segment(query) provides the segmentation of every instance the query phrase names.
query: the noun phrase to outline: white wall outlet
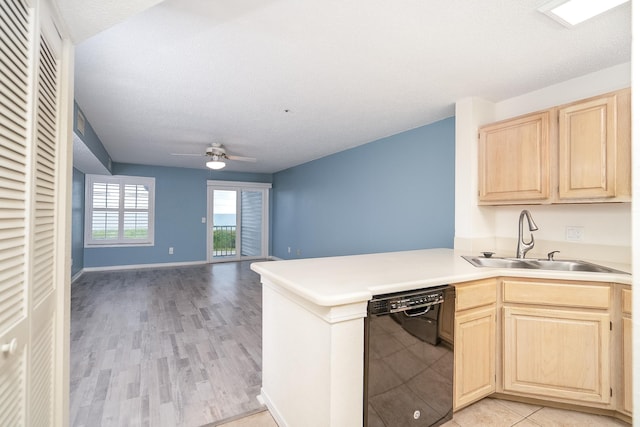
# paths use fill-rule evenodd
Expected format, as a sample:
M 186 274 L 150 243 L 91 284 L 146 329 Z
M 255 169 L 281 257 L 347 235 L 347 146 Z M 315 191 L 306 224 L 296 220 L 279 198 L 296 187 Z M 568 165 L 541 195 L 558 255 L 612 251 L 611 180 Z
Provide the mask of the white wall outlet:
M 583 239 L 584 231 L 584 227 L 580 226 L 566 226 L 566 240 L 569 241 L 575 241 L 573 242 L 582 241 Z
M 174 249 L 173 247 L 169 247 L 168 253 L 170 254 L 168 255 L 173 255 L 174 253 Z
M 201 223 L 205 224 L 206 222 L 206 217 L 202 217 L 201 219 Z
M 290 253 L 291 255 L 291 249 L 290 245 L 287 249 L 289 255 Z

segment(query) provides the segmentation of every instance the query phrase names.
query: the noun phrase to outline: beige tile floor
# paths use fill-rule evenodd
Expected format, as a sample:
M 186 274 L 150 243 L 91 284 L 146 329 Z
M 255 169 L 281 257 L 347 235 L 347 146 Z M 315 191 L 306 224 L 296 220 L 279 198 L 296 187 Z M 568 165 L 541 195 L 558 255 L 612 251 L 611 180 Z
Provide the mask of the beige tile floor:
M 452 421 L 447 423 L 442 427 L 471 427 L 475 426 L 508 427 L 512 426 L 523 427 L 585 427 L 590 426 L 594 427 L 625 426 L 630 426 L 621 421 L 608 417 L 533 405 L 497 399 L 487 398 L 455 413 Z
M 618 426 L 628 427 L 629 425 L 621 421 L 608 417 L 533 405 L 496 399 L 488 398 L 480 401 L 475 404 L 455 413 L 452 421 L 447 423 L 442 427 L 476 427 L 480 426 L 495 427 L 509 426 L 526 427 L 610 427 Z M 220 425 L 220 427 L 277 427 L 277 423 L 273 419 L 267 410 L 259 413 Z
M 231 421 L 220 424 L 214 424 L 214 426 L 223 427 L 277 427 L 277 423 L 273 419 L 268 410 L 264 410 L 264 411 L 256 413 Z

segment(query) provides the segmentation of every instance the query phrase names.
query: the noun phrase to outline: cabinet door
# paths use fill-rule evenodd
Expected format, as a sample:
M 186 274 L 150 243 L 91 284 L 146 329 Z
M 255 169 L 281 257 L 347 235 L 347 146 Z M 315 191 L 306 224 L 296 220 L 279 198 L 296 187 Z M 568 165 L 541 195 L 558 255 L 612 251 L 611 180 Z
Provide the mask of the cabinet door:
M 501 202 L 514 201 L 541 200 L 549 198 L 550 112 L 546 111 L 496 123 L 479 129 L 479 202 Z
M 631 415 L 632 411 L 632 403 L 633 399 L 632 390 L 632 327 L 631 310 L 632 298 L 630 289 L 624 289 L 622 292 L 622 334 L 623 338 L 622 349 L 622 357 L 623 361 L 622 366 L 623 374 L 622 378 L 623 384 L 623 411 Z
M 628 317 L 623 317 L 623 381 L 624 391 L 623 410 L 629 414 L 632 414 L 632 403 L 633 399 L 632 390 L 632 320 Z
M 454 410 L 458 409 L 495 392 L 495 365 L 496 347 L 495 342 L 496 320 L 496 307 L 494 306 L 457 313 L 455 321 L 454 348 L 455 367 L 454 374 Z
M 559 199 L 596 198 L 609 198 L 615 196 L 616 160 L 616 95 L 612 95 L 573 104 L 559 109 Z
M 610 402 L 610 318 L 609 313 L 516 307 L 504 307 L 504 356 L 503 365 L 504 390 L 551 400 L 602 403 L 606 404 Z

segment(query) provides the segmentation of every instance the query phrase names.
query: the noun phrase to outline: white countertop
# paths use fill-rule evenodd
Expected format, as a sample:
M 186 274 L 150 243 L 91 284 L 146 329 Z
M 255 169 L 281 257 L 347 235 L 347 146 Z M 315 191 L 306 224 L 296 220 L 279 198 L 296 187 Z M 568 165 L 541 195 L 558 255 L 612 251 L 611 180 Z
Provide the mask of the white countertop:
M 542 270 L 479 268 L 472 265 L 461 257 L 469 253 L 459 253 L 451 249 L 426 249 L 420 250 L 320 258 L 259 262 L 251 264 L 251 269 L 270 281 L 319 306 L 335 306 L 366 301 L 376 295 L 501 276 L 590 281 L 611 282 L 631 284 L 632 275 L 582 272 L 566 272 Z M 602 264 L 623 271 L 631 271 L 629 266 L 607 263 Z

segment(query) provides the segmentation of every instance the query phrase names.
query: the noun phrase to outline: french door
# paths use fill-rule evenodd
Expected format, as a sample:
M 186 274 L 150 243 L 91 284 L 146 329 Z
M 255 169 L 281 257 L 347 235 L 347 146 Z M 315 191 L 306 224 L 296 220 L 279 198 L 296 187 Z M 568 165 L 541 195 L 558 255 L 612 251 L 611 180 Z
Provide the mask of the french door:
M 242 182 L 220 181 L 207 181 L 207 262 L 216 262 L 246 259 L 259 259 L 268 257 L 268 229 L 269 195 L 268 191 L 272 184 Z

